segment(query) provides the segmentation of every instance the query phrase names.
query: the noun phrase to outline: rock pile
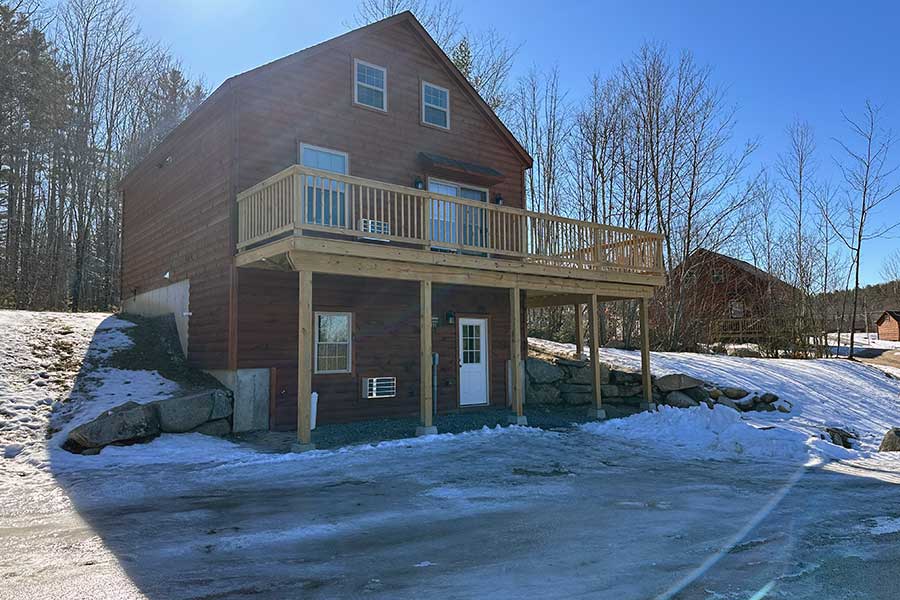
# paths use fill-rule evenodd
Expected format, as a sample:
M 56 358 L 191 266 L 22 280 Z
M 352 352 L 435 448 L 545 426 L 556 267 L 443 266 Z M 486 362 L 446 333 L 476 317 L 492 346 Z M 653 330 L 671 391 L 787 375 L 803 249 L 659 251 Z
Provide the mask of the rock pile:
M 792 404 L 771 393 L 751 394 L 747 391 L 736 387 L 718 387 L 684 374 L 669 374 L 653 379 L 652 402 L 680 408 L 688 408 L 704 404 L 711 408 L 717 404 L 724 405 L 741 412 L 756 411 L 764 412 L 775 411 L 786 413 L 792 411 Z M 525 364 L 528 381 L 526 388 L 526 402 L 533 404 L 568 405 L 585 405 L 591 403 L 593 395 L 592 370 L 588 361 L 563 358 L 547 359 L 535 357 L 528 357 Z M 603 403 L 635 409 L 653 409 L 644 403 L 641 373 L 611 369 L 606 365 L 601 365 L 601 395 Z
M 552 361 L 530 357 L 525 360 L 528 383 L 526 387 L 526 403 L 577 406 L 591 404 L 593 397 L 593 372 L 588 361 L 559 358 Z M 601 393 L 604 404 L 624 405 L 639 408 L 643 400 L 642 395 L 641 374 L 627 371 L 612 370 L 606 365 L 601 365 Z
M 217 389 L 143 404 L 129 402 L 105 412 L 90 422 L 75 427 L 69 434 L 63 448 L 77 454 L 98 454 L 106 445 L 127 445 L 149 441 L 163 433 L 176 433 L 197 432 L 209 435 L 222 436 L 231 433 L 231 418 L 233 410 L 233 400 L 230 392 Z

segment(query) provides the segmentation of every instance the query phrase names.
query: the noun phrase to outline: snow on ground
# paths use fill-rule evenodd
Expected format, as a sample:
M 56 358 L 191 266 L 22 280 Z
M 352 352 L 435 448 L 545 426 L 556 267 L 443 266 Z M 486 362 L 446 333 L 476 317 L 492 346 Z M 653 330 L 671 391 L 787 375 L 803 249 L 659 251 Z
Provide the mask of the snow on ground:
M 880 340 L 877 333 L 858 332 L 853 334 L 855 348 L 862 349 L 880 349 L 887 350 L 900 349 L 900 342 L 884 340 Z M 848 333 L 842 333 L 840 339 L 842 352 L 846 352 L 849 345 L 850 338 Z M 836 350 L 838 339 L 837 333 L 829 333 L 827 336 L 828 343 Z
M 104 458 L 93 462 L 61 450 L 61 445 L 72 428 L 128 401 L 143 403 L 170 397 L 179 391 L 180 385 L 163 377 L 156 371 L 139 371 L 113 368 L 102 365 L 114 352 L 132 346 L 132 341 L 126 332 L 134 323 L 103 313 L 60 313 L 17 311 L 0 311 L 0 445 L 4 458 L 42 469 L 87 466 L 108 466 L 115 463 L 166 462 L 177 460 L 197 460 L 197 456 L 209 456 L 235 444 L 203 436 L 162 436 L 151 452 L 125 448 L 111 448 L 104 452 Z M 48 427 L 53 436 L 47 439 Z
M 19 311 L 0 311 L 0 455 L 8 461 L 58 473 L 89 469 L 172 463 L 220 463 L 224 465 L 258 465 L 295 460 L 306 461 L 336 451 L 318 451 L 300 455 L 259 453 L 248 447 L 201 434 L 164 434 L 147 444 L 132 446 L 110 446 L 97 456 L 75 455 L 60 448 L 70 430 L 125 402 L 145 403 L 173 396 L 179 392 L 179 385 L 154 371 L 142 371 L 113 368 L 102 365 L 116 350 L 130 348 L 132 341 L 125 331 L 136 325 L 129 321 L 101 313 L 72 314 Z M 443 434 L 424 438 L 391 441 L 337 450 L 338 454 L 388 450 L 392 448 L 464 442 L 468 439 L 520 431 L 540 431 L 523 428 L 485 429 L 460 435 Z M 50 439 L 45 438 L 49 426 L 54 433 Z
M 877 449 L 884 434 L 891 427 L 900 425 L 900 382 L 866 364 L 838 359 L 818 359 L 812 360 L 751 358 L 685 353 L 651 352 L 651 370 L 657 376 L 673 373 L 683 373 L 720 386 L 740 387 L 752 393 L 772 392 L 794 404 L 791 412 L 738 413 L 722 407 L 723 416 L 704 407 L 691 410 L 671 409 L 654 414 L 645 413 L 624 420 L 586 425 L 591 432 L 650 442 L 660 439 L 676 440 L 686 450 L 706 456 L 741 455 L 757 457 L 781 454 L 792 456 L 808 447 L 816 456 L 838 458 L 868 455 Z M 860 435 L 859 451 L 848 451 L 819 439 L 825 426 L 841 427 Z M 600 355 L 603 362 L 628 370 L 640 370 L 640 352 L 603 348 Z M 574 345 L 529 338 L 529 344 L 551 353 L 574 353 Z
M 744 415 L 722 409 L 665 409 L 564 432 L 509 427 L 300 454 L 267 454 L 199 434 L 163 436 L 147 445 L 107 448 L 98 456 L 73 456 L 44 439 L 48 422 L 62 428 L 119 400 L 148 400 L 171 389 L 154 374 L 106 370 L 100 357 L 129 344 L 126 322 L 106 316 L 0 312 L 0 444 L 14 457 L 0 460 L 0 522 L 5 550 L 0 558 L 0 598 L 90 597 L 95 599 L 349 597 L 388 598 L 455 597 L 704 598 L 883 598 L 895 593 L 900 549 L 900 517 L 896 502 L 900 468 L 892 455 L 868 455 L 882 426 L 893 420 L 900 383 L 850 361 L 781 361 L 693 355 L 653 354 L 655 372 L 684 372 L 719 383 L 778 393 L 795 403 L 795 413 Z M 829 421 L 869 433 L 859 448 L 825 464 L 813 464 L 806 456 L 809 435 Z M 603 359 L 632 369 L 640 365 L 637 353 L 604 350 Z M 96 367 L 68 400 L 84 358 Z

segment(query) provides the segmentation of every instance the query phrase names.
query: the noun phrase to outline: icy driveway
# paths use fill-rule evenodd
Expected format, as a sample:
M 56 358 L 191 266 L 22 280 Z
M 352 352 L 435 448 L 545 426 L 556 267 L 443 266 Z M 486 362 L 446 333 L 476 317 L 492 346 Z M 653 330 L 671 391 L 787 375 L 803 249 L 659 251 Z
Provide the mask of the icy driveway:
M 58 482 L 39 472 L 20 479 L 17 492 L 4 487 L 0 514 L 3 549 L 2 598 L 152 598 L 433 597 L 438 598 L 527 597 L 649 598 L 670 591 L 705 565 L 709 567 L 676 598 L 747 598 L 760 589 L 769 589 L 768 598 L 881 598 L 893 595 L 900 562 L 900 488 L 871 460 L 851 474 L 787 464 L 756 465 L 742 462 L 678 461 L 580 432 L 558 434 L 508 429 L 502 433 L 475 433 L 435 442 L 296 456 L 252 455 L 221 464 L 124 467 L 58 474 Z
M 105 449 L 100 456 L 74 457 L 44 439 L 51 408 L 58 424 L 111 401 L 121 389 L 91 388 L 69 397 L 72 381 L 82 365 L 126 343 L 121 324 L 104 316 L 0 312 L 0 439 L 5 457 L 0 462 L 0 598 L 117 598 L 372 598 L 570 597 L 631 599 L 672 596 L 682 598 L 894 598 L 900 563 L 900 469 L 896 458 L 882 456 L 805 468 L 795 462 L 701 461 L 680 458 L 693 452 L 674 437 L 684 430 L 654 422 L 630 439 L 606 430 L 557 433 L 510 429 L 303 455 L 263 455 L 205 436 L 165 436 L 146 446 Z M 886 420 L 895 414 L 888 393 L 853 406 L 875 408 Z M 766 441 L 754 435 L 740 437 L 751 452 Z M 128 374 L 128 381 L 157 383 L 147 372 Z

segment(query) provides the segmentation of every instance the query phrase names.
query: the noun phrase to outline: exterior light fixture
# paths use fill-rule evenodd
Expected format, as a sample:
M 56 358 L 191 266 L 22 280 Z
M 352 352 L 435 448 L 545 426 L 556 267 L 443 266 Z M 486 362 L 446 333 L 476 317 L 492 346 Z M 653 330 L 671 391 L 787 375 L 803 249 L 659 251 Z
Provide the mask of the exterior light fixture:
M 448 311 L 446 314 L 446 320 L 447 324 L 452 325 L 455 323 L 455 313 L 452 311 Z
M 424 190 L 425 186 L 423 180 L 419 177 L 417 176 L 413 184 L 415 188 L 420 190 Z

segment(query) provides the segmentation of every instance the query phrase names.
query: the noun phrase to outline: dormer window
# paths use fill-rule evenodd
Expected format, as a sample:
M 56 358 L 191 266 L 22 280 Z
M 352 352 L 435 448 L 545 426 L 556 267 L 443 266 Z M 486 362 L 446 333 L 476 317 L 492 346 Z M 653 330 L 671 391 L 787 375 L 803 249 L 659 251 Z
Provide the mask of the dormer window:
M 387 112 L 386 97 L 386 68 L 365 62 L 358 59 L 354 61 L 355 71 L 354 102 L 360 105 Z
M 449 91 L 445 88 L 423 81 L 422 88 L 422 122 L 428 124 L 445 129 L 449 129 L 450 125 L 449 100 Z

